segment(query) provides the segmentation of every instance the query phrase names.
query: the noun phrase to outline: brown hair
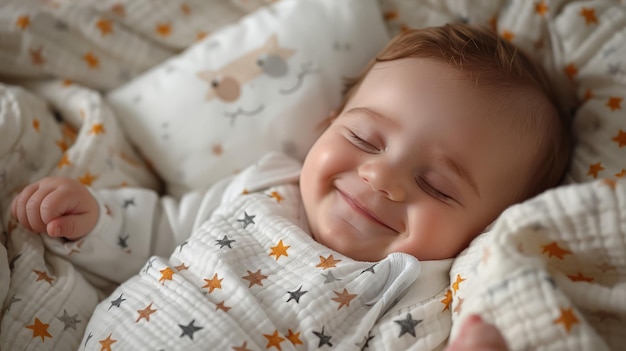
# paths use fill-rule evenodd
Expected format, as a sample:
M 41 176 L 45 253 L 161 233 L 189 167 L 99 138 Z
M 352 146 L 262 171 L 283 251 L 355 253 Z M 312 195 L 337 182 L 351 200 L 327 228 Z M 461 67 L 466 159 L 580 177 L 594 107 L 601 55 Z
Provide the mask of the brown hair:
M 523 90 L 536 97 L 534 103 L 521 101 L 519 112 L 515 112 L 516 126 L 521 129 L 539 134 L 539 153 L 533 163 L 533 169 L 529 170 L 529 179 L 519 195 L 520 201 L 535 195 L 560 183 L 568 167 L 572 145 L 569 119 L 563 113 L 559 113 L 558 101 L 545 72 L 512 44 L 501 38 L 491 28 L 455 23 L 442 26 L 407 30 L 396 36 L 365 68 L 357 78 L 346 81 L 344 101 L 337 111 L 341 111 L 349 99 L 359 87 L 365 76 L 376 63 L 408 58 L 428 58 L 447 63 L 457 68 L 473 81 L 476 86 L 489 89 L 495 88 L 496 94 L 514 99 Z

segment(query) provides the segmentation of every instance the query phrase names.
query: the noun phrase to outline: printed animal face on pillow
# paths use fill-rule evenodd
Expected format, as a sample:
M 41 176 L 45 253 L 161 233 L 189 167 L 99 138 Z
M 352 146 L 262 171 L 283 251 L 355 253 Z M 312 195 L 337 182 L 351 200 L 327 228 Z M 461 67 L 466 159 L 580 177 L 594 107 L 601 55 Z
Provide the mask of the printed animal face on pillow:
M 272 35 L 264 45 L 247 53 L 219 69 L 215 71 L 210 71 L 204 70 L 197 73 L 199 78 L 206 81 L 209 85 L 209 90 L 206 96 L 206 101 L 217 98 L 225 102 L 232 102 L 237 100 L 240 96 L 242 86 L 263 74 L 278 79 L 287 75 L 289 69 L 287 62 L 290 57 L 294 55 L 295 51 L 287 48 L 281 48 L 278 43 L 276 35 Z
M 389 37 L 376 0 L 304 0 L 300 1 L 284 1 L 259 9 L 235 24 L 225 28 L 191 47 L 180 55 L 165 62 L 125 85 L 109 93 L 107 98 L 132 141 L 165 181 L 169 193 L 176 196 L 191 190 L 205 189 L 216 181 L 239 171 L 270 151 L 282 151 L 301 160 L 320 132 L 320 124 L 341 101 L 344 78 L 356 76 L 367 63 L 388 41 Z

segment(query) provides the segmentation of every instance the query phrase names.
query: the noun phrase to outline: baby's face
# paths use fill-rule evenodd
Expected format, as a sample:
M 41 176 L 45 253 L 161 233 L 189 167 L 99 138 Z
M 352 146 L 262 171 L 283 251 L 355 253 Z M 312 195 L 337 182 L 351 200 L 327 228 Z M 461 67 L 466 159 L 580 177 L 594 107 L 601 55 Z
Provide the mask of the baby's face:
M 354 259 L 365 261 L 378 261 L 393 252 L 406 252 L 422 260 L 453 258 L 510 204 L 516 200 L 523 181 L 529 176 L 530 156 L 535 153 L 536 146 L 511 131 L 507 123 L 492 123 L 499 118 L 508 118 L 502 100 L 474 87 L 456 69 L 432 60 L 402 59 L 390 62 L 376 64 L 340 114 L 316 142 L 305 159 L 300 182 L 302 197 L 313 236 L 317 241 Z

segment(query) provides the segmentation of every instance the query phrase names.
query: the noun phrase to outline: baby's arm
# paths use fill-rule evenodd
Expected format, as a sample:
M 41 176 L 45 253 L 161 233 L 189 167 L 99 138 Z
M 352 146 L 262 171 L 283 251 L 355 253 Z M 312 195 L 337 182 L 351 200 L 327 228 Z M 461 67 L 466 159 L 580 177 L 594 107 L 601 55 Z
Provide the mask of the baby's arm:
M 46 233 L 52 237 L 61 237 L 72 240 L 79 239 L 88 234 L 96 225 L 98 218 L 99 207 L 97 202 L 86 187 L 74 179 L 63 177 L 48 177 L 27 186 L 14 198 L 11 207 L 11 213 L 25 228 L 34 232 Z

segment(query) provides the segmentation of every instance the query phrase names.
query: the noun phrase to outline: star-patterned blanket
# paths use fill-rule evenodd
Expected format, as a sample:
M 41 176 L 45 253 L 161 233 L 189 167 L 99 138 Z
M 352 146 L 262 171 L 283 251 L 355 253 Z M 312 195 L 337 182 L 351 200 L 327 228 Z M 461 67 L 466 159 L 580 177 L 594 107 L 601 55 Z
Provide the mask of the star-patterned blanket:
M 71 263 L 69 259 L 85 260 L 88 256 L 83 251 L 79 242 L 55 252 L 48 247 L 44 237 L 27 232 L 10 217 L 9 205 L 15 194 L 24 186 L 45 176 L 58 175 L 74 177 L 84 184 L 99 187 L 140 186 L 158 189 L 158 180 L 128 144 L 115 119 L 99 95 L 88 89 L 59 82 L 31 85 L 31 92 L 19 87 L 0 84 L 0 214 L 2 221 L 2 244 L 0 248 L 0 296 L 3 302 L 1 311 L 0 348 L 6 350 L 48 349 L 63 350 L 76 349 L 93 308 L 120 281 L 126 278 L 119 276 L 118 282 L 102 278 L 99 274 L 87 271 L 79 264 Z M 64 120 L 53 114 L 49 106 L 63 112 Z
M 447 338 L 451 321 L 447 293 L 447 274 L 452 260 L 421 262 L 406 254 L 394 254 L 379 262 L 358 262 L 318 244 L 310 237 L 297 186 L 300 163 L 281 154 L 271 153 L 233 179 L 227 179 L 200 196 L 191 195 L 181 200 L 182 216 L 186 218 L 193 234 L 177 245 L 169 259 L 156 255 L 134 270 L 140 273 L 124 283 L 100 303 L 86 328 L 81 349 L 135 350 L 154 347 L 162 350 L 200 349 L 205 345 L 213 345 L 217 349 L 313 349 L 333 346 L 343 349 L 383 349 L 392 344 L 401 349 L 431 350 L 441 347 Z M 155 208 L 155 194 L 141 189 L 94 191 L 100 202 L 101 216 L 95 229 L 82 243 L 81 251 L 91 253 L 88 265 L 92 271 L 102 266 L 110 268 L 103 275 L 117 274 L 111 265 L 136 266 L 132 258 L 120 256 L 120 249 L 106 243 L 118 242 L 120 233 L 133 233 L 132 241 L 124 242 L 125 250 L 140 251 L 142 247 L 151 246 L 149 235 L 166 236 L 158 229 L 170 225 L 177 226 L 174 221 L 141 227 Z M 37 336 L 47 338 L 42 333 L 46 324 L 40 320 Z
M 478 313 L 487 321 L 494 323 L 504 334 L 512 350 L 554 349 L 559 350 L 622 350 L 626 342 L 626 231 L 626 181 L 603 180 L 590 183 L 561 187 L 507 210 L 495 223 L 492 229 L 474 241 L 467 250 L 456 259 L 451 270 L 452 309 L 454 322 L 453 338 L 463 319 L 472 313 Z
M 97 307 L 87 327 L 80 349 L 97 350 L 109 347 L 116 350 L 160 349 L 165 350 L 202 349 L 209 345 L 216 350 L 284 350 L 332 348 L 344 350 L 385 349 L 383 342 L 390 340 L 404 348 L 422 337 L 434 325 L 445 324 L 449 317 L 440 301 L 431 295 L 412 308 L 394 306 L 411 285 L 433 284 L 437 282 L 420 279 L 421 264 L 411 255 L 396 253 L 376 263 L 354 261 L 315 242 L 306 231 L 306 222 L 297 185 L 293 183 L 262 188 L 254 192 L 239 179 L 270 179 L 268 173 L 272 174 L 273 182 L 281 183 L 276 174 L 284 156 L 270 155 L 237 177 L 224 192 L 240 194 L 217 207 L 210 218 L 176 249 L 168 259 L 152 257 L 137 275 L 125 282 Z M 432 334 L 428 349 L 445 340 L 446 333 Z M 447 276 L 447 265 L 438 270 L 440 276 Z M 385 313 L 389 313 L 387 320 L 376 325 Z M 416 328 L 421 322 L 431 327 Z
M 476 240 L 456 262 L 442 288 L 424 292 L 424 284 L 412 284 L 403 298 L 372 327 L 370 336 L 360 341 L 371 349 L 440 349 L 454 320 L 453 337 L 461 319 L 474 311 L 501 328 L 513 349 L 553 348 L 618 349 L 624 344 L 625 312 L 624 185 L 614 180 L 625 177 L 626 123 L 623 106 L 626 11 L 622 1 L 528 0 L 492 1 L 380 0 L 382 13 L 391 33 L 406 27 L 420 27 L 458 21 L 488 25 L 542 63 L 555 83 L 566 107 L 575 112 L 575 130 L 578 140 L 569 176 L 575 183 L 605 178 L 595 183 L 559 189 L 505 213 L 497 226 Z M 133 150 L 97 90 L 105 91 L 124 83 L 216 29 L 261 6 L 264 0 L 177 0 L 151 1 L 123 0 L 114 1 L 6 0 L 0 4 L 0 172 L 0 210 L 2 229 L 0 252 L 0 348 L 4 350 L 73 350 L 78 348 L 92 311 L 99 302 L 112 311 L 130 301 L 127 295 L 107 297 L 130 267 L 121 267 L 117 280 L 85 268 L 87 243 L 56 245 L 22 230 L 8 215 L 8 200 L 24 185 L 49 174 L 68 175 L 99 189 L 132 185 L 156 189 L 160 186 L 153 173 Z M 126 233 L 117 233 L 112 245 L 120 254 L 138 257 L 134 262 L 144 262 L 147 258 L 128 248 L 134 239 Z M 182 341 L 198 336 L 206 325 L 184 320 L 173 326 Z M 115 350 L 122 342 L 110 335 L 91 340 L 96 348 Z M 135 309 L 137 324 L 146 322 L 155 306 Z M 428 275 L 430 265 L 423 263 L 419 279 L 437 280 L 437 274 Z M 289 335 L 288 329 L 276 335 L 282 338 Z M 289 341 L 278 343 L 285 350 Z M 425 318 L 439 313 L 441 318 Z

